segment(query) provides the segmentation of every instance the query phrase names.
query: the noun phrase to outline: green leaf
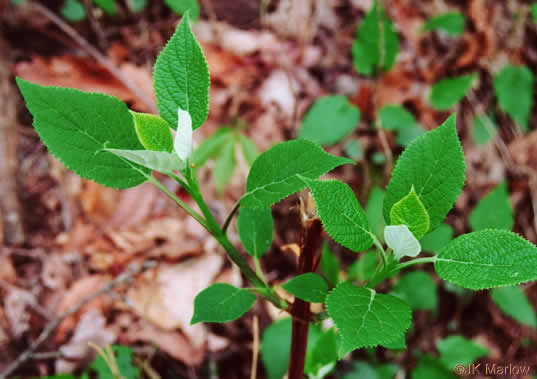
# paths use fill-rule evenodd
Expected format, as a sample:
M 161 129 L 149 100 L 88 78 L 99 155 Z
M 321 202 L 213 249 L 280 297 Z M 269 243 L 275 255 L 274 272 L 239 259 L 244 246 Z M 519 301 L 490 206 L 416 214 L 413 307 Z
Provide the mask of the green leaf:
M 234 138 L 231 134 L 231 129 L 223 127 L 215 131 L 213 135 L 203 141 L 193 153 L 192 161 L 195 166 L 198 167 L 202 166 L 208 159 L 215 156 L 225 143 L 229 141 L 229 139 Z
M 434 84 L 430 93 L 429 99 L 434 109 L 439 110 L 447 110 L 462 99 L 470 88 L 474 80 L 478 76 L 475 74 L 470 74 L 451 78 L 443 79 L 434 83 Z
M 494 301 L 502 311 L 522 324 L 530 326 L 537 330 L 537 316 L 535 311 L 524 292 L 523 289 L 517 286 L 518 287 L 505 287 L 495 288 L 491 290 L 491 296 Z
M 348 268 L 347 273 L 347 278 L 350 280 L 362 281 L 366 281 L 372 278 L 376 271 L 377 265 L 378 255 L 375 250 L 371 250 L 361 254 L 359 258 Z
M 358 379 L 356 378 L 365 379 L 394 379 L 398 370 L 397 365 L 393 364 L 383 364 L 374 366 L 368 362 L 362 361 L 355 361 L 353 364 L 353 369 L 349 372 L 343 376 L 343 379 Z
M 351 139 L 353 140 L 348 140 L 345 144 L 343 148 L 346 155 L 356 162 L 361 160 L 363 157 L 363 150 L 359 140 L 357 139 Z
M 78 22 L 84 20 L 86 17 L 86 10 L 84 6 L 80 1 L 76 0 L 65 0 L 64 4 L 60 11 L 63 17 L 68 20 L 74 22 Z
M 533 104 L 533 84 L 534 80 L 532 72 L 525 66 L 516 66 L 509 64 L 496 74 L 493 81 L 495 94 L 496 94 L 500 108 L 510 116 L 519 126 L 524 132 L 528 131 L 528 125 L 530 112 Z
M 154 88 L 157 100 L 157 106 L 162 118 L 168 122 L 172 128 L 176 127 L 178 120 L 177 108 L 188 111 L 192 119 L 194 130 L 200 127 L 207 117 L 208 113 L 209 89 L 210 84 L 208 66 L 200 46 L 190 29 L 188 13 L 185 13 L 174 34 L 168 42 L 157 59 L 154 68 Z
M 366 206 L 366 213 L 369 224 L 371 229 L 376 236 L 383 240 L 384 224 L 383 208 L 383 204 L 385 196 L 385 191 L 378 186 L 374 186 L 370 192 Z
M 458 377 L 453 372 L 454 366 L 448 370 L 446 370 L 440 360 L 432 355 L 426 354 L 421 357 L 411 375 L 411 379 L 457 379 Z
M 395 258 L 399 261 L 403 256 L 415 257 L 420 253 L 421 247 L 418 240 L 414 236 L 406 225 L 391 225 L 385 227 L 384 234 L 384 238 L 388 246 L 393 250 Z
M 400 298 L 405 301 L 415 310 L 435 310 L 438 304 L 436 289 L 436 284 L 432 279 L 430 275 L 421 271 L 414 271 L 402 276 L 397 282 L 392 290 L 391 294 Z
M 66 166 L 80 176 L 106 186 L 121 189 L 135 186 L 145 181 L 150 171 L 107 152 L 102 152 L 103 148 L 132 149 L 142 149 L 134 128 L 131 114 L 125 104 L 116 98 L 107 95 L 95 93 L 88 93 L 68 88 L 40 86 L 17 78 L 17 83 L 34 118 L 34 126 L 41 139 L 52 155 L 56 157 Z
M 313 104 L 304 117 L 299 134 L 299 138 L 309 139 L 322 145 L 326 145 L 335 144 L 348 135 L 357 128 L 361 115 L 359 109 L 350 103 L 346 97 L 341 95 L 329 95 L 318 98 Z
M 537 23 L 537 2 L 535 2 L 531 4 L 531 11 L 532 17 L 534 22 Z
M 492 119 L 492 117 L 488 117 L 485 115 L 478 115 L 473 119 L 472 130 L 472 137 L 475 144 L 480 145 L 484 145 L 490 141 L 496 136 L 497 132 L 497 126 Z
M 323 246 L 322 253 L 321 261 L 320 263 L 322 272 L 327 280 L 332 286 L 336 286 L 339 282 L 340 265 L 338 260 L 326 242 Z
M 195 22 L 199 20 L 200 13 L 200 9 L 199 4 L 197 0 L 163 0 L 166 4 L 171 10 L 180 15 L 186 15 L 185 13 L 190 10 L 190 15 L 191 19 Z
M 346 184 L 336 180 L 321 181 L 302 178 L 311 190 L 318 214 L 323 224 L 325 231 L 337 242 L 353 251 L 358 252 L 368 249 L 373 243 L 373 237 L 364 211 L 358 201 L 351 188 Z
M 390 212 L 391 225 L 407 225 L 409 229 L 415 237 L 417 239 L 421 238 L 429 229 L 429 217 L 422 203 L 419 199 L 415 192 L 414 187 L 411 187 L 411 189 L 407 196 L 406 196 L 393 205 Z
M 488 355 L 489 350 L 461 336 L 450 336 L 442 340 L 437 341 L 436 345 L 440 355 L 440 361 L 447 370 L 451 370 L 458 365 L 468 366 L 477 359 Z
M 233 139 L 229 139 L 219 152 L 215 160 L 215 164 L 212 172 L 216 185 L 216 189 L 218 193 L 222 193 L 230 179 L 236 166 L 235 151 L 235 142 Z
M 346 158 L 333 156 L 325 152 L 319 145 L 307 140 L 293 140 L 279 143 L 261 154 L 255 161 L 252 166 L 247 179 L 246 192 L 240 201 L 242 206 L 254 208 L 261 207 L 267 207 L 294 193 L 303 189 L 306 185 L 297 175 L 301 175 L 311 179 L 315 179 L 338 166 L 353 162 Z
M 248 165 L 251 167 L 256 158 L 259 156 L 259 152 L 253 140 L 252 140 L 246 136 L 240 134 L 239 138 L 240 146 L 241 144 L 242 153 Z
M 111 15 L 115 15 L 117 12 L 115 1 L 116 0 L 92 0 L 93 2 L 107 13 Z
M 241 208 L 237 220 L 238 233 L 241 241 L 246 251 L 252 256 L 257 258 L 261 258 L 271 246 L 273 239 L 273 232 L 274 226 L 271 209 L 269 207 L 265 208 Z
M 135 129 L 138 137 L 141 143 L 147 150 L 172 152 L 173 148 L 173 137 L 168 123 L 159 117 L 154 115 L 139 113 L 131 111 L 133 117 Z
M 121 377 L 127 379 L 137 379 L 141 376 L 138 368 L 133 365 L 132 354 L 132 348 L 120 345 L 112 345 L 111 347 L 114 354 L 115 358 Z M 108 364 L 102 356 L 98 355 L 89 368 L 96 371 L 98 379 L 115 379 L 116 377 L 112 372 Z
M 181 170 L 185 168 L 185 161 L 180 160 L 175 152 L 170 153 L 162 151 L 134 150 L 114 149 L 104 148 L 103 151 L 111 153 L 119 157 L 125 158 L 129 161 L 142 166 L 148 169 L 166 173 L 170 173 L 175 170 Z
M 439 254 L 435 262 L 435 269 L 439 277 L 465 288 L 477 290 L 495 287 L 515 285 L 537 279 L 537 248 L 531 243 L 514 233 L 503 230 L 483 230 L 460 236 L 449 243 Z
M 394 350 L 404 350 L 407 348 L 406 341 L 406 335 L 404 334 L 389 343 L 383 344 L 381 346 L 387 349 Z
M 336 364 L 338 358 L 337 354 L 338 346 L 337 334 L 332 328 L 320 335 L 315 343 L 309 356 L 306 360 L 305 371 L 310 379 L 318 379 L 323 378 L 333 370 Z
M 438 252 L 447 245 L 452 238 L 454 233 L 453 229 L 450 225 L 444 224 L 440 224 L 436 229 L 430 232 L 423 237 L 420 241 L 421 246 L 423 251 L 434 253 Z
M 328 291 L 328 286 L 322 277 L 314 273 L 304 273 L 306 274 L 299 275 L 295 277 L 281 286 L 285 290 L 301 300 L 314 303 L 323 303 Z
M 339 356 L 356 349 L 363 347 L 368 347 L 388 343 L 401 336 L 410 327 L 411 315 L 411 309 L 406 303 L 396 297 L 390 295 L 378 294 L 372 289 L 354 286 L 348 282 L 343 282 L 330 292 L 326 299 L 326 306 L 328 313 L 340 331 L 343 341 Z
M 379 120 L 383 129 L 389 130 L 396 131 L 406 128 L 411 127 L 417 124 L 415 117 L 401 106 L 397 105 L 385 105 L 380 109 L 379 114 Z
M 130 10 L 131 11 L 136 13 L 141 11 L 145 9 L 147 5 L 147 0 L 127 0 L 127 5 Z
M 380 69 L 387 71 L 392 67 L 395 62 L 399 47 L 399 42 L 397 34 L 393 25 L 382 8 L 374 1 L 372 8 L 366 15 L 359 27 L 352 48 L 353 61 L 356 69 L 360 74 L 367 75 L 371 75 L 377 73 Z M 382 31 L 380 27 L 381 21 L 382 19 Z
M 414 124 L 413 126 L 409 126 L 405 128 L 400 129 L 397 135 L 396 141 L 399 145 L 403 146 L 407 146 L 416 139 L 420 137 L 426 133 L 426 130 L 422 126 L 418 124 Z
M 417 195 L 424 206 L 429 216 L 431 230 L 435 228 L 441 223 L 461 192 L 465 179 L 465 165 L 463 152 L 457 134 L 454 114 L 439 127 L 430 131 L 410 144 L 401 155 L 397 162 L 390 181 L 387 187 L 384 203 L 384 218 L 390 222 L 390 211 L 393 205 L 409 193 L 413 185 Z
M 428 20 L 424 23 L 423 30 L 424 31 L 441 30 L 447 33 L 448 35 L 456 37 L 462 35 L 464 30 L 465 22 L 465 18 L 463 14 L 459 12 L 448 12 L 432 18 Z
M 503 181 L 479 201 L 477 205 L 473 210 L 470 215 L 469 221 L 473 231 L 476 231 L 489 228 L 496 229 L 502 229 L 511 230 L 514 224 L 513 208 L 510 203 L 507 187 L 507 183 Z
M 196 297 L 194 303 L 194 313 L 191 321 L 191 325 L 201 322 L 209 322 L 222 323 L 235 320 L 239 318 L 251 308 L 255 302 L 256 298 L 249 290 L 241 288 L 237 288 L 228 284 L 222 283 L 216 283 L 200 292 Z

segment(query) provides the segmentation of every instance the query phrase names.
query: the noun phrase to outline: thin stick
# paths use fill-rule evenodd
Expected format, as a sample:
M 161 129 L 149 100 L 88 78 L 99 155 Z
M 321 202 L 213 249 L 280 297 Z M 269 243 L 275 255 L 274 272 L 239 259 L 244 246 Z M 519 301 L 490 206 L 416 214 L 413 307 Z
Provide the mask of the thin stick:
M 69 25 L 47 8 L 39 3 L 34 2 L 32 5 L 34 9 L 40 13 L 73 39 L 86 53 L 92 57 L 109 71 L 124 85 L 143 102 L 146 107 L 153 113 L 159 113 L 153 100 L 146 96 L 142 90 L 126 76 L 102 54 L 87 41 Z
M 238 202 L 236 203 L 227 217 L 222 227 L 224 234 L 226 234 L 228 228 L 232 220 L 235 213 L 236 213 L 240 206 L 240 201 L 236 201 Z
M 119 275 L 114 279 L 106 284 L 103 288 L 84 298 L 77 304 L 55 319 L 50 321 L 45 327 L 35 342 L 14 361 L 4 369 L 4 370 L 0 375 L 0 379 L 7 379 L 14 371 L 31 358 L 40 347 L 65 319 L 78 312 L 82 307 L 96 298 L 106 293 L 111 291 L 121 284 L 128 281 L 138 274 L 156 266 L 156 261 L 148 261 L 140 265 L 129 265 L 126 270 Z
M 252 359 L 251 372 L 250 379 L 256 379 L 257 377 L 257 370 L 259 350 L 259 326 L 258 319 L 257 315 L 254 315 L 253 320 L 253 338 Z

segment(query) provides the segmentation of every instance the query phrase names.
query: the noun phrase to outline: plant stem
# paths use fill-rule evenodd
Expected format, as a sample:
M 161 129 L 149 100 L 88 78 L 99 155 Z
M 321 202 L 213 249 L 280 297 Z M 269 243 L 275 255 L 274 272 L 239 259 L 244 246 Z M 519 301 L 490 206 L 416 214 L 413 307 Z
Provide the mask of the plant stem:
M 226 233 L 228 228 L 235 213 L 236 213 L 240 206 L 240 201 L 236 201 L 238 202 L 236 203 L 227 217 L 222 227 L 223 232 Z
M 288 374 L 288 379 L 303 379 L 308 336 L 309 322 L 312 318 L 310 307 L 310 303 L 297 298 L 295 298 L 291 311 L 293 317 L 292 326 L 292 334 L 290 356 L 290 362 Z M 317 253 L 321 244 L 322 228 L 322 224 L 318 218 L 314 218 L 305 220 L 302 230 L 301 239 L 301 251 L 298 264 L 298 275 L 315 271 L 319 260 Z
M 394 273 L 404 268 L 414 265 L 424 263 L 433 263 L 437 260 L 437 256 L 434 256 L 430 257 L 426 257 L 415 259 L 402 263 L 398 264 L 391 269 L 391 273 Z

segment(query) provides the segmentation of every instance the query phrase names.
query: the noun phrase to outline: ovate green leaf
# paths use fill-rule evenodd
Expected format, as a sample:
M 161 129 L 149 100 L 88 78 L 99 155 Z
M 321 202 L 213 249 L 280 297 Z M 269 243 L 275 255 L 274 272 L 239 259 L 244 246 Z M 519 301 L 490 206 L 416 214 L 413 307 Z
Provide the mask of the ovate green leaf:
M 385 105 L 380 109 L 379 114 L 379 120 L 383 129 L 396 131 L 405 128 L 414 126 L 417 123 L 415 117 L 409 112 L 399 105 Z
M 369 224 L 373 233 L 379 238 L 383 240 L 384 223 L 383 208 L 383 204 L 385 196 L 385 191 L 378 186 L 374 186 L 371 190 L 366 205 L 366 213 Z
M 236 166 L 235 151 L 235 142 L 231 137 L 226 143 L 219 152 L 215 160 L 215 164 L 213 170 L 213 176 L 215 181 L 216 187 L 218 193 L 222 193 L 226 185 L 230 180 L 234 170 Z
M 113 149 L 106 148 L 102 150 L 111 153 L 119 157 L 125 158 L 131 162 L 135 163 L 151 170 L 162 172 L 169 173 L 175 170 L 181 170 L 185 168 L 185 162 L 179 159 L 176 153 L 172 153 L 161 151 L 135 150 Z
M 223 283 L 216 283 L 205 289 L 196 296 L 194 303 L 194 314 L 191 321 L 191 325 L 201 322 L 212 322 L 221 323 L 235 320 L 239 318 L 252 307 L 256 299 L 255 295 L 246 289 L 239 288 Z
M 338 337 L 336 333 L 333 329 L 330 329 L 319 336 L 306 360 L 305 371 L 310 379 L 322 379 L 331 372 L 334 368 L 338 359 L 337 350 L 338 352 Z
M 434 253 L 439 252 L 452 238 L 454 233 L 453 229 L 450 225 L 444 224 L 440 224 L 436 229 L 430 232 L 423 237 L 420 241 L 421 246 L 423 251 Z
M 241 205 L 245 207 L 267 207 L 302 189 L 307 185 L 297 175 L 301 175 L 307 178 L 315 179 L 336 167 L 353 161 L 346 158 L 333 156 L 325 152 L 319 145 L 307 140 L 293 140 L 280 143 L 274 146 L 260 155 L 253 164 L 247 179 L 246 192 L 241 200 Z
M 133 117 L 135 129 L 138 137 L 141 143 L 147 150 L 172 152 L 173 148 L 173 137 L 168 123 L 159 117 L 151 114 L 144 114 L 131 111 Z
M 60 12 L 64 18 L 70 21 L 77 22 L 84 20 L 86 17 L 86 10 L 83 4 L 78 0 L 66 0 Z
M 423 30 L 426 31 L 437 30 L 441 30 L 445 32 L 451 36 L 459 36 L 463 34 L 465 23 L 465 18 L 463 14 L 459 12 L 448 12 L 432 18 L 428 20 L 424 23 Z
M 327 233 L 338 243 L 356 252 L 358 252 L 368 249 L 373 243 L 372 234 L 364 211 L 350 187 L 344 183 L 336 180 L 323 181 L 304 179 L 313 195 L 318 214 Z
M 274 225 L 270 207 L 265 208 L 241 208 L 237 220 L 238 233 L 245 250 L 254 257 L 261 258 L 271 246 L 273 239 L 273 233 Z
M 375 250 L 371 250 L 361 254 L 357 260 L 348 268 L 347 274 L 349 280 L 366 281 L 372 278 L 376 271 L 377 265 L 378 255 Z
M 464 75 L 452 78 L 443 79 L 435 83 L 432 88 L 429 99 L 434 109 L 439 110 L 448 110 L 465 96 L 467 92 L 470 88 L 476 76 L 475 74 L 470 74 L 468 75 Z
M 404 302 L 398 298 L 390 295 L 378 294 L 374 290 L 355 286 L 347 282 L 343 282 L 330 292 L 326 299 L 326 308 L 340 332 L 343 340 L 339 356 L 358 348 L 373 346 L 390 342 L 404 334 L 410 325 L 411 317 L 411 308 Z
M 336 143 L 351 133 L 357 127 L 360 120 L 360 113 L 359 109 L 350 103 L 345 96 L 337 95 L 329 95 L 317 99 L 305 115 L 299 134 L 299 138 L 304 138 L 309 139 L 322 145 L 328 145 Z
M 103 94 L 89 93 L 67 88 L 40 86 L 17 78 L 17 83 L 34 118 L 34 126 L 41 139 L 52 154 L 70 169 L 81 176 L 106 186 L 121 189 L 135 186 L 145 181 L 149 170 L 130 163 L 108 152 L 102 152 L 103 148 L 128 149 L 143 149 L 136 134 L 130 112 L 124 103 L 113 97 Z
M 469 340 L 461 336 L 450 336 L 437 342 L 436 345 L 440 355 L 440 361 L 447 370 L 453 370 L 453 368 L 459 364 L 467 367 L 477 359 L 488 355 L 488 349 Z
M 415 257 L 420 253 L 421 247 L 418 240 L 414 236 L 406 225 L 391 225 L 385 227 L 384 234 L 384 238 L 388 246 L 393 250 L 395 258 L 399 261 L 403 256 Z
M 352 48 L 353 61 L 356 69 L 360 74 L 367 75 L 371 75 L 376 73 L 380 69 L 387 71 L 394 65 L 399 48 L 399 42 L 397 34 L 393 25 L 385 13 L 384 9 L 374 1 L 372 8 L 366 15 L 359 27 Z M 382 21 L 382 28 L 380 27 Z
M 429 229 L 429 217 L 422 203 L 419 199 L 415 192 L 414 187 L 412 187 L 408 195 L 403 198 L 393 205 L 390 213 L 391 225 L 407 225 L 409 229 L 415 237 L 417 239 L 421 238 Z
M 393 205 L 408 194 L 413 186 L 417 195 L 424 206 L 429 216 L 431 230 L 435 228 L 441 223 L 459 195 L 465 180 L 465 164 L 462 150 L 455 126 L 455 114 L 449 118 L 439 127 L 427 133 L 410 144 L 401 155 L 397 162 L 390 181 L 386 190 L 386 197 L 384 201 L 384 218 L 391 222 L 390 212 Z
M 359 140 L 357 139 L 352 139 L 350 140 L 349 140 L 345 143 L 343 148 L 346 155 L 356 162 L 361 160 L 363 157 L 363 150 Z
M 186 11 L 190 11 L 190 16 L 193 21 L 198 21 L 200 14 L 200 9 L 199 4 L 197 0 L 164 0 L 167 6 L 171 9 L 176 13 L 180 15 L 184 15 Z
M 453 372 L 454 366 L 448 370 L 444 367 L 440 360 L 432 355 L 426 354 L 419 359 L 417 364 L 411 375 L 411 379 L 457 379 L 458 377 Z
M 495 288 L 491 290 L 491 296 L 494 301 L 502 311 L 524 325 L 527 325 L 537 329 L 537 316 L 535 311 L 528 299 L 522 288 L 517 286 L 515 287 L 505 287 Z
M 482 198 L 472 212 L 469 219 L 472 230 L 476 231 L 489 228 L 496 229 L 502 229 L 511 230 L 514 223 L 513 209 L 510 203 L 507 187 L 507 183 L 504 181 Z
M 327 243 L 325 243 L 322 250 L 321 265 L 321 269 L 323 274 L 328 281 L 332 286 L 336 286 L 339 282 L 340 266 L 339 261 L 330 248 Z
M 154 67 L 154 88 L 157 100 L 157 106 L 162 118 L 168 122 L 172 128 L 176 128 L 178 118 L 177 109 L 181 108 L 190 114 L 193 124 L 193 129 L 198 129 L 208 116 L 209 86 L 209 75 L 208 66 L 200 46 L 190 28 L 188 14 L 185 14 L 175 32 L 158 57 Z
M 413 271 L 401 277 L 397 282 L 392 290 L 391 294 L 400 298 L 408 303 L 414 310 L 435 310 L 437 306 L 437 302 L 436 284 L 432 279 L 430 275 L 422 271 Z
M 300 299 L 314 303 L 323 303 L 328 291 L 328 286 L 323 278 L 314 273 L 306 273 L 295 277 L 281 286 L 285 290 Z
M 389 364 L 373 365 L 368 362 L 364 361 L 354 361 L 352 370 L 345 374 L 341 379 L 358 379 L 356 378 L 365 379 L 394 379 L 395 376 L 398 370 L 398 366 L 394 364 Z
M 117 12 L 115 1 L 116 0 L 92 0 L 93 2 L 107 13 L 111 15 L 115 15 Z
M 435 270 L 441 278 L 463 287 L 476 290 L 502 286 L 514 285 L 537 279 L 537 247 L 516 234 L 503 230 L 484 230 L 460 236 L 449 243 L 439 254 L 435 262 Z
M 533 103 L 533 84 L 534 80 L 533 75 L 529 68 L 525 66 L 516 66 L 509 64 L 502 69 L 494 78 L 494 91 L 497 97 L 501 109 L 507 113 L 519 126 L 524 131 L 528 131 L 529 116 Z

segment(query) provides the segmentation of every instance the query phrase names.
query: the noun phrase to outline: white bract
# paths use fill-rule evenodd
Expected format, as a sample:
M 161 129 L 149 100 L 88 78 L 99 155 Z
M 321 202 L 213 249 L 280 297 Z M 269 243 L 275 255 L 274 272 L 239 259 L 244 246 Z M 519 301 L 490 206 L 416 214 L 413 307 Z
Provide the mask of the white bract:
M 392 249 L 398 262 L 404 256 L 416 257 L 420 252 L 421 248 L 419 241 L 415 238 L 406 225 L 391 225 L 384 228 L 384 238 L 388 246 Z
M 178 119 L 177 132 L 174 141 L 174 149 L 180 159 L 185 162 L 191 157 L 192 151 L 192 136 L 193 132 L 192 127 L 192 120 L 190 114 L 178 107 Z

